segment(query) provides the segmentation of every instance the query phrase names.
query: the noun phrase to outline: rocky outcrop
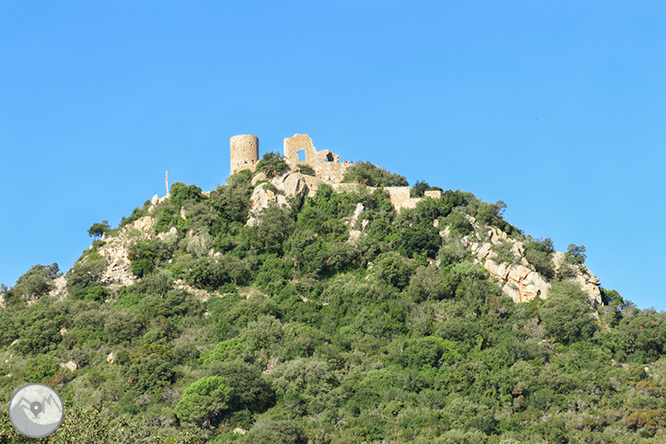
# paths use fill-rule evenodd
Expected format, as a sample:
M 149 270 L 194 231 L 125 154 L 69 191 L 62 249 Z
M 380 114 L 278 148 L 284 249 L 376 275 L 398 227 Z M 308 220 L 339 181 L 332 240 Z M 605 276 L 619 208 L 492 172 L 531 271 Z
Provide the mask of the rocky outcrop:
M 264 173 L 258 173 L 252 180 L 252 184 L 256 185 L 250 199 L 250 216 L 247 223 L 249 225 L 254 225 L 257 220 L 257 215 L 264 209 L 271 205 L 285 206 L 289 204 L 288 198 L 298 196 L 302 197 L 308 195 L 310 189 L 307 184 L 307 180 L 305 176 L 299 172 L 291 172 L 284 175 L 272 178 L 270 181 Z
M 497 277 L 502 283 L 502 290 L 516 302 L 524 302 L 529 301 L 537 297 L 546 298 L 550 285 L 536 272 L 522 265 L 511 265 L 504 263 L 499 264 L 492 259 L 485 259 L 484 267 L 491 275 Z
M 74 371 L 78 369 L 78 365 L 73 361 L 71 360 L 65 363 L 59 363 L 59 365 L 61 368 L 65 368 L 73 372 Z
M 68 294 L 67 287 L 67 281 L 66 276 L 67 275 L 63 274 L 54 279 L 53 283 L 53 287 L 49 293 L 52 297 L 53 296 L 57 297 L 61 299 L 65 298 Z
M 594 305 L 602 304 L 602 298 L 600 288 L 600 280 L 585 266 L 583 264 L 570 266 L 574 274 L 574 276 L 570 279 L 578 283 Z M 553 252 L 553 262 L 556 270 L 559 271 L 561 267 L 565 265 L 565 254 L 561 252 Z
M 150 237 L 155 220 L 150 216 L 145 216 L 136 220 L 132 225 L 124 227 L 117 236 L 109 238 L 105 235 L 101 239 L 106 243 L 98 249 L 98 253 L 107 260 L 108 265 L 104 272 L 101 280 L 102 284 L 114 290 L 124 286 L 132 285 L 136 282 L 136 278 L 132 272 L 129 256 L 130 249 L 137 241 L 137 239 Z
M 525 246 L 523 242 L 511 238 L 504 232 L 494 227 L 483 228 L 478 226 L 474 218 L 467 216 L 475 229 L 475 233 L 462 239 L 462 245 L 476 255 L 476 262 L 482 264 L 489 274 L 499 280 L 504 293 L 511 297 L 516 302 L 523 302 L 532 300 L 537 297 L 545 299 L 548 295 L 551 286 L 546 279 L 533 269 L 524 256 L 525 252 Z M 585 266 L 571 267 L 574 275 L 571 279 L 575 282 L 579 283 L 582 289 L 588 296 L 590 302 L 593 306 L 601 303 L 600 282 Z M 515 263 L 499 262 L 497 253 L 492 248 L 504 242 L 510 244 L 510 252 L 514 255 Z M 560 252 L 554 252 L 552 258 L 553 264 L 556 271 L 564 264 L 565 255 Z M 445 237 L 449 235 L 449 230 L 447 226 L 439 233 Z

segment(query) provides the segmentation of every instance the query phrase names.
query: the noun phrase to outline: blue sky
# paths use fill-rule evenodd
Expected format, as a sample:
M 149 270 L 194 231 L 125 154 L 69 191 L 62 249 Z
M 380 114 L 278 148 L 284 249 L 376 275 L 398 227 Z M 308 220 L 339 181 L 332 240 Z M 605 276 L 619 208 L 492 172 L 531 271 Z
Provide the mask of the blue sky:
M 535 237 L 551 237 L 559 251 L 571 243 L 586 245 L 589 266 L 607 288 L 615 289 L 639 306 L 666 309 L 661 276 L 666 266 L 664 227 L 666 112 L 666 3 L 662 1 L 546 1 L 408 2 L 359 0 L 328 2 L 121 1 L 107 2 L 0 1 L 0 282 L 11 286 L 31 265 L 57 263 L 66 271 L 90 243 L 86 232 L 92 223 L 106 219 L 113 225 L 156 193 L 163 195 L 165 170 L 173 181 L 194 183 L 207 190 L 224 183 L 229 171 L 228 138 L 238 133 L 259 135 L 261 152 L 282 150 L 282 140 L 296 133 L 309 133 L 318 149 L 328 148 L 349 160 L 369 160 L 392 171 L 448 189 L 468 190 L 487 201 L 505 200 L 507 220 Z

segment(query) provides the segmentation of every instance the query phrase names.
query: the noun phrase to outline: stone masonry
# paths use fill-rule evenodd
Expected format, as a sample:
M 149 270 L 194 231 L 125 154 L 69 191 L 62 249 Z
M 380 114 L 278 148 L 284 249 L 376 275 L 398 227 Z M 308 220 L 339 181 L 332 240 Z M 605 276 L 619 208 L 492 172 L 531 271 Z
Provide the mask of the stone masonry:
M 342 183 L 345 172 L 353 164 L 349 162 L 340 162 L 340 156 L 327 149 L 318 151 L 314 146 L 311 138 L 305 134 L 297 134 L 289 138 L 284 138 L 284 157 L 290 168 L 295 169 L 300 165 L 310 166 L 315 171 L 316 177 L 308 176 L 302 176 L 306 186 L 306 194 L 315 193 L 320 184 L 325 183 L 330 185 L 337 191 L 350 191 L 362 185 L 347 183 Z M 255 170 L 259 158 L 258 153 L 258 138 L 250 135 L 238 135 L 231 138 L 230 144 L 231 152 L 231 174 L 246 169 Z M 395 187 L 383 187 L 388 193 L 394 207 L 398 210 L 405 208 L 414 208 L 421 198 L 410 198 L 410 188 L 406 186 L 397 186 Z M 434 190 L 425 192 L 425 198 L 441 198 L 441 191 Z M 304 160 L 300 160 L 299 153 L 303 153 Z M 376 188 L 366 187 L 372 191 Z
M 247 169 L 255 170 L 257 162 L 259 161 L 259 142 L 257 136 L 247 135 L 237 135 L 230 138 L 230 176 L 240 171 Z

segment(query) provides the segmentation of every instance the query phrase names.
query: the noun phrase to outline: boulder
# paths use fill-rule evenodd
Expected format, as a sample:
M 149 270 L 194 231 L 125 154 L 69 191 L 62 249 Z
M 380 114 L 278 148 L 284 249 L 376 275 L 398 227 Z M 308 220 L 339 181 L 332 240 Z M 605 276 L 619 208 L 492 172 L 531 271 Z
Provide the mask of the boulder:
M 78 365 L 73 361 L 71 360 L 65 363 L 60 363 L 59 366 L 63 368 L 65 368 L 71 371 L 75 371 L 78 367 Z
M 288 196 L 303 196 L 307 194 L 308 190 L 303 174 L 296 172 L 298 173 L 292 173 L 285 177 L 284 181 L 282 182 L 281 186 L 278 186 L 278 189 L 282 189 Z

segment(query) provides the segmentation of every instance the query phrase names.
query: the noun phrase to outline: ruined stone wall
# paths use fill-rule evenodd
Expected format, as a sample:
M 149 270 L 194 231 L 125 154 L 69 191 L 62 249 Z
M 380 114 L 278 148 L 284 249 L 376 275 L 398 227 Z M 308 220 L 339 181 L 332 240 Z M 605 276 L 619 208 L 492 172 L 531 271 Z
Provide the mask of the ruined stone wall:
M 310 137 L 304 134 L 297 134 L 292 137 L 284 139 L 284 156 L 286 161 L 293 170 L 302 164 L 312 167 L 317 177 L 305 176 L 303 179 L 310 193 L 314 194 L 321 183 L 326 183 L 330 185 L 337 191 L 352 191 L 366 186 L 357 184 L 346 184 L 342 183 L 344 175 L 352 163 L 341 162 L 338 155 L 326 149 L 319 151 L 315 148 Z M 246 169 L 255 170 L 259 159 L 258 146 L 258 137 L 249 135 L 238 135 L 231 138 L 231 174 Z M 398 211 L 404 208 L 414 208 L 421 198 L 410 198 L 410 187 L 383 187 L 387 192 L 394 207 Z M 441 198 L 441 191 L 425 191 L 425 198 Z M 305 160 L 299 160 L 299 151 L 304 151 Z M 366 187 L 372 192 L 378 188 L 372 187 Z
M 259 142 L 257 136 L 247 135 L 237 135 L 230 138 L 230 176 L 240 171 L 247 169 L 255 170 L 259 157 Z
M 338 155 L 328 150 L 317 151 L 308 135 L 302 134 L 297 134 L 292 137 L 284 139 L 284 156 L 288 164 L 293 167 L 304 164 L 313 168 L 317 176 L 323 180 L 330 183 L 341 183 L 344 175 L 351 163 L 341 163 Z M 305 155 L 305 161 L 299 160 L 299 151 L 303 151 Z

